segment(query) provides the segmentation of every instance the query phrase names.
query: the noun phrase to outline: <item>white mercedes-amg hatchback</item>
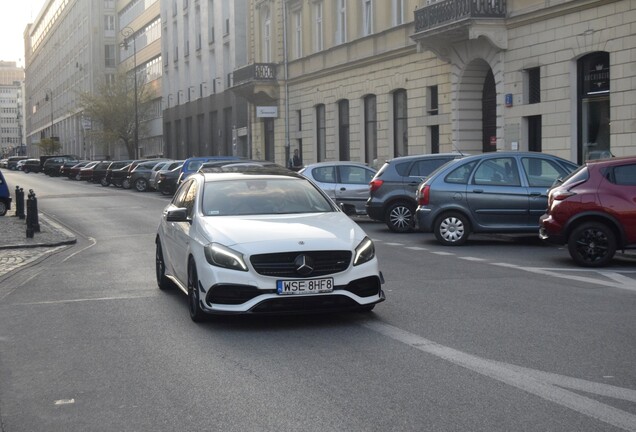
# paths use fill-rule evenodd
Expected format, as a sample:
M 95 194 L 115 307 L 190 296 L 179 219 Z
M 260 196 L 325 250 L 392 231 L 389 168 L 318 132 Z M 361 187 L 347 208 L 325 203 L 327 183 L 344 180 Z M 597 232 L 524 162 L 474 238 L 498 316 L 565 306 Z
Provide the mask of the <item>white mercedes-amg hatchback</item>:
M 191 175 L 184 181 L 163 213 L 156 238 L 156 274 L 159 287 L 165 289 L 175 286 L 188 295 L 190 315 L 194 321 L 202 321 L 209 314 L 270 313 L 276 314 L 358 310 L 369 311 L 385 298 L 382 288 L 383 278 L 379 269 L 373 242 L 320 188 L 301 175 L 286 169 L 263 167 L 230 167 Z

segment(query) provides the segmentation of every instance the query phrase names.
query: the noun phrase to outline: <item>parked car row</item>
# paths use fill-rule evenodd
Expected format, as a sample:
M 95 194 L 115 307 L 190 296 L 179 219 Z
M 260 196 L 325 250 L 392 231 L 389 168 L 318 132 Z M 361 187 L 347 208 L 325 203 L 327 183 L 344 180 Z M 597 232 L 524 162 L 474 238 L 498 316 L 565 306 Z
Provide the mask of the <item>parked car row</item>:
M 559 244 L 566 244 L 572 258 L 578 265 L 591 267 L 606 265 L 611 261 L 616 251 L 636 248 L 636 157 L 614 158 L 588 161 L 581 167 L 567 160 L 543 152 L 495 152 L 467 156 L 460 154 L 408 156 L 388 160 L 371 181 L 366 208 L 370 218 L 385 222 L 393 232 L 407 232 L 415 230 L 426 233 L 432 233 L 442 245 L 457 246 L 464 244 L 472 233 L 538 233 L 542 239 Z

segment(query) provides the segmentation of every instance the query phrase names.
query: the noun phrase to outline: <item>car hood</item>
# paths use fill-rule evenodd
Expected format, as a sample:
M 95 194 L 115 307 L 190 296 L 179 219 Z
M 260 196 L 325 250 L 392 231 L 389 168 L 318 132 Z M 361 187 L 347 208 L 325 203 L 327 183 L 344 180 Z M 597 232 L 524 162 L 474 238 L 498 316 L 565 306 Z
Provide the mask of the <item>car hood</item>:
M 350 250 L 356 247 L 366 235 L 364 231 L 344 213 L 340 212 L 292 215 L 260 215 L 245 217 L 226 217 L 212 216 L 200 218 L 200 234 L 209 242 L 217 242 L 232 247 L 239 247 L 251 254 L 280 251 L 304 249 L 311 250 Z

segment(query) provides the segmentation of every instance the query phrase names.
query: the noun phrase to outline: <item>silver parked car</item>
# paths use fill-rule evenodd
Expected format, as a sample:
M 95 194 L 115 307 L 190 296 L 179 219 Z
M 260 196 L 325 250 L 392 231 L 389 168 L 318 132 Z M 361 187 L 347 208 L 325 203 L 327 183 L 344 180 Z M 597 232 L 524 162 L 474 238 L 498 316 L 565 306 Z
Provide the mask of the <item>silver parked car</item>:
M 471 233 L 539 233 L 539 218 L 547 209 L 548 190 L 557 179 L 564 177 L 577 168 L 576 164 L 552 155 L 534 152 L 493 152 L 470 156 L 452 161 L 435 171 L 418 187 L 416 218 L 419 229 L 423 232 L 433 232 L 439 242 L 445 245 L 462 245 Z
M 355 214 L 362 215 L 366 215 L 366 209 L 365 205 L 369 195 L 369 183 L 375 175 L 376 171 L 362 163 L 347 161 L 334 161 L 330 162 L 321 162 L 308 165 L 301 169 L 299 173 L 312 180 L 324 191 L 339 205 L 351 206 L 349 208 L 355 208 Z

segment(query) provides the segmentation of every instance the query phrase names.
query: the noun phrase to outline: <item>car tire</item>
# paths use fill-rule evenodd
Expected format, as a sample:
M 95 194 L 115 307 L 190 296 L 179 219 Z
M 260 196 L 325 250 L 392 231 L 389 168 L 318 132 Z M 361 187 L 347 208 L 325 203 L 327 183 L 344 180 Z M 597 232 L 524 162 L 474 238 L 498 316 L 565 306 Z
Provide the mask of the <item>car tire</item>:
M 568 238 L 568 250 L 570 255 L 577 265 L 584 267 L 601 267 L 607 265 L 613 258 L 615 254 L 617 246 L 615 234 L 610 227 L 603 223 L 599 222 L 586 222 L 576 227 L 571 233 Z
M 163 255 L 161 243 L 158 237 L 156 240 L 156 276 L 157 282 L 159 289 L 164 290 L 171 289 L 172 285 L 169 279 L 165 275 L 165 261 Z
M 205 321 L 206 317 L 205 312 L 201 309 L 198 285 L 199 285 L 198 275 L 195 264 L 191 261 L 189 265 L 188 274 L 187 290 L 188 296 L 188 305 L 190 316 L 193 322 L 199 323 Z
M 129 189 L 131 188 L 131 184 L 129 179 L 124 179 L 121 184 L 121 187 L 124 189 Z
M 0 216 L 5 216 L 8 210 L 8 206 L 6 202 L 2 200 L 0 200 Z
M 148 183 L 146 179 L 144 178 L 139 178 L 135 181 L 134 186 L 135 184 L 135 189 L 139 192 L 143 192 L 147 191 L 148 187 Z
M 414 226 L 414 206 L 404 201 L 402 201 L 391 204 L 388 208 L 385 214 L 385 220 L 386 224 L 391 231 L 398 233 L 404 233 L 412 231 Z
M 360 307 L 358 310 L 358 312 L 363 313 L 370 313 L 375 308 L 375 304 L 371 304 L 373 305 L 368 305 Z
M 162 195 L 166 195 L 166 196 L 170 195 L 174 195 L 173 194 L 170 190 L 162 189 L 161 192 Z
M 459 213 L 453 212 L 441 215 L 436 221 L 434 225 L 434 233 L 437 240 L 442 244 L 446 246 L 456 246 L 463 245 L 466 241 L 469 235 L 470 229 L 469 223 L 466 217 Z

